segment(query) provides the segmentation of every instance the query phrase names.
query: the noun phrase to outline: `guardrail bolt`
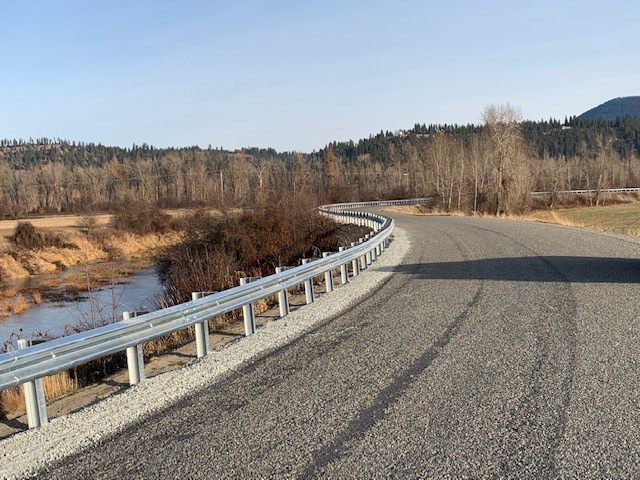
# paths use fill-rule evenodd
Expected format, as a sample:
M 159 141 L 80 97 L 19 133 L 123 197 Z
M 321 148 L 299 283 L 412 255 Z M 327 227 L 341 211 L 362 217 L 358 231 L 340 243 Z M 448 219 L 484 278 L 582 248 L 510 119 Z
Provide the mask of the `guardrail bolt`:
M 23 383 L 24 396 L 26 407 L 27 419 L 29 428 L 36 428 L 48 422 L 48 418 L 46 410 L 46 404 L 42 379 L 38 377 L 38 379 Z M 18 339 L 18 348 L 23 349 L 30 346 L 30 341 L 23 339 Z
M 289 308 L 288 293 L 287 289 L 283 289 L 278 291 L 278 299 L 280 314 L 280 318 L 284 317 L 289 314 Z M 282 267 L 276 267 L 276 274 L 282 273 L 285 269 Z
M 311 304 L 314 300 L 313 283 L 313 279 L 308 279 L 310 280 L 305 280 L 304 284 L 305 292 L 306 304 Z M 303 265 L 309 263 L 310 259 L 302 259 L 302 263 Z
M 244 320 L 245 336 L 248 336 L 254 334 L 256 330 L 255 315 L 254 306 L 252 302 L 242 306 L 243 318 Z M 247 277 L 240 278 L 240 286 L 250 283 L 251 278 Z

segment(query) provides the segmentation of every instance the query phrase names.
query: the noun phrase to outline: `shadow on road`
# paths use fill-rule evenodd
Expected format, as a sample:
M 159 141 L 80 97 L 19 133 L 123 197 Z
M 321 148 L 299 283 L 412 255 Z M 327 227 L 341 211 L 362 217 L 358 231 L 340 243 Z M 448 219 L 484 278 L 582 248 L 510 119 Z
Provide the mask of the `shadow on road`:
M 561 256 L 539 256 L 531 257 L 497 258 L 462 261 L 414 264 L 403 264 L 397 267 L 389 267 L 384 270 L 415 275 L 422 279 L 450 279 L 471 280 L 475 279 L 503 281 L 544 282 L 607 283 L 640 283 L 640 259 Z

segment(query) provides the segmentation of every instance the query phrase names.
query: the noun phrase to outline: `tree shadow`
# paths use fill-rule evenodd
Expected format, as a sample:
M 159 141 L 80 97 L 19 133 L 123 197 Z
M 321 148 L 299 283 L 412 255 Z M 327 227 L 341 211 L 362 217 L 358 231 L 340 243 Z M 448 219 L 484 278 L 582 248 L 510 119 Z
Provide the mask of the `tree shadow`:
M 531 257 L 513 257 L 444 262 L 404 264 L 396 267 L 389 267 L 382 270 L 414 275 L 421 279 L 483 280 L 533 282 L 613 283 L 640 283 L 640 259 L 563 256 L 533 256 Z

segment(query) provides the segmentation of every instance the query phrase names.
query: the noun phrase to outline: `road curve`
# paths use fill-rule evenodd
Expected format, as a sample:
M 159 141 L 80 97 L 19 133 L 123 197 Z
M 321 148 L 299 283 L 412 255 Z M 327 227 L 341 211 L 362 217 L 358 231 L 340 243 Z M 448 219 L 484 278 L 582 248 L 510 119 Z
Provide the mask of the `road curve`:
M 39 473 L 38 478 L 113 478 L 396 477 L 631 478 L 640 476 L 640 327 L 640 242 L 571 228 L 503 220 L 456 217 L 411 217 L 393 213 L 398 225 L 409 234 L 413 246 L 396 273 L 373 295 L 288 346 L 270 354 L 220 384 L 203 391 L 101 443 Z

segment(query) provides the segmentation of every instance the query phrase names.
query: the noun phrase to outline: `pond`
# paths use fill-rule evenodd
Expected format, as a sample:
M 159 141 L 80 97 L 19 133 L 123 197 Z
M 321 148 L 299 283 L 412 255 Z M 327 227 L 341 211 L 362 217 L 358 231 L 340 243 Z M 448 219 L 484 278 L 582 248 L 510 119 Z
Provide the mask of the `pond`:
M 56 337 L 75 326 L 94 327 L 104 323 L 109 323 L 114 319 L 121 320 L 123 311 L 148 311 L 156 309 L 155 301 L 162 289 L 154 268 L 150 267 L 135 272 L 126 277 L 112 279 L 110 284 L 93 289 L 90 294 L 85 292 L 77 299 L 62 296 L 60 300 L 33 305 L 27 310 L 19 314 L 11 314 L 6 318 L 0 320 L 0 346 L 15 333 L 18 337 L 30 339 L 39 334 Z M 30 278 L 18 284 L 18 288 L 37 288 L 37 279 Z

